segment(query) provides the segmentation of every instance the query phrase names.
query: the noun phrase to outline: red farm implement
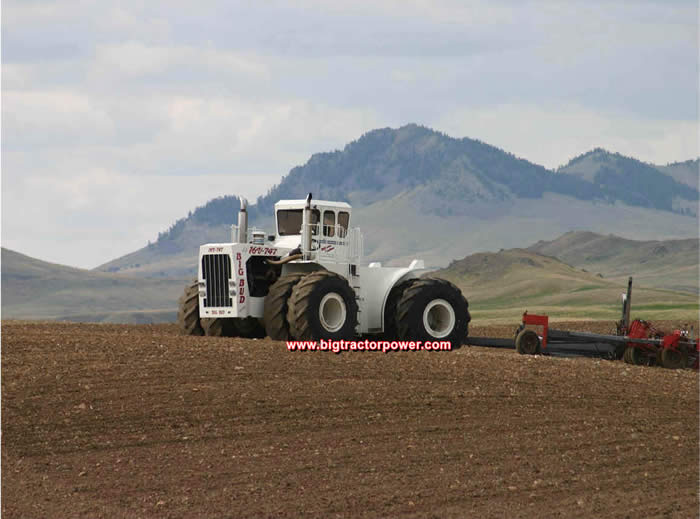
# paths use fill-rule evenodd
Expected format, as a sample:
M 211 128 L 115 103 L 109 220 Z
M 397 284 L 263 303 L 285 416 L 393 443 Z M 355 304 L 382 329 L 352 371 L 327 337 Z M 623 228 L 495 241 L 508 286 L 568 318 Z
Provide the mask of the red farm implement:
M 510 348 L 515 348 L 520 354 L 530 354 L 599 357 L 613 360 L 622 358 L 626 363 L 638 365 L 658 365 L 672 369 L 691 367 L 697 370 L 700 351 L 698 338 L 693 336 L 693 330 L 682 329 L 667 333 L 658 329 L 650 322 L 638 319 L 630 321 L 630 311 L 632 278 L 629 278 L 627 294 L 623 296 L 622 318 L 617 324 L 617 334 L 609 335 L 557 330 L 549 327 L 549 319 L 548 315 L 523 314 L 522 322 L 516 331 L 515 340 L 469 337 L 468 341 L 470 345 Z

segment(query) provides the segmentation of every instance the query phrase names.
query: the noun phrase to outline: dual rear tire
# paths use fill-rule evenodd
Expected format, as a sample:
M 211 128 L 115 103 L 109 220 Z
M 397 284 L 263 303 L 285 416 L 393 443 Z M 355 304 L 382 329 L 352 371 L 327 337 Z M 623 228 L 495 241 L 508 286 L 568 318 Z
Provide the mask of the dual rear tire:
M 358 320 L 358 309 L 355 292 L 346 279 L 332 272 L 322 270 L 304 274 L 296 273 L 283 276 L 272 286 L 265 302 L 265 324 L 268 335 L 275 340 L 328 340 L 351 339 L 355 337 Z M 385 306 L 385 338 L 390 339 L 430 341 L 449 341 L 455 349 L 466 340 L 470 318 L 467 301 L 456 286 L 442 279 L 427 278 L 405 280 L 399 283 L 391 290 Z
M 446 341 L 451 343 L 453 349 L 460 347 L 466 340 L 468 333 L 468 325 L 471 319 L 468 309 L 468 303 L 458 288 L 448 281 L 437 278 L 422 278 L 407 280 L 398 284 L 390 293 L 385 309 L 385 336 L 391 339 L 425 341 Z

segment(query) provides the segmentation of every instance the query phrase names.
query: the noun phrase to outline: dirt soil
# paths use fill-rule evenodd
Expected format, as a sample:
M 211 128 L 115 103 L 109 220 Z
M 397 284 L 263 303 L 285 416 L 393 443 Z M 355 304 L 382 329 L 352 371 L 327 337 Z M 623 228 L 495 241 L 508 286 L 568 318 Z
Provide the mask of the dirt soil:
M 173 325 L 107 325 L 4 322 L 2 329 L 2 517 L 379 517 L 698 517 L 698 372 L 674 371 L 601 360 L 521 356 L 512 351 L 471 347 L 451 352 L 288 353 L 283 342 L 178 336 Z M 514 326 L 472 327 L 472 335 L 511 336 Z M 610 331 L 612 322 L 570 324 L 575 330 Z

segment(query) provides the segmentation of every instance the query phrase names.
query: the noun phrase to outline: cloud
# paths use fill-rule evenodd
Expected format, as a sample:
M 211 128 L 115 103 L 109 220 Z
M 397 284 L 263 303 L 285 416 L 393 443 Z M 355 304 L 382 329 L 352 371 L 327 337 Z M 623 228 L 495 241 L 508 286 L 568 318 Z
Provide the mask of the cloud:
M 549 168 L 555 168 L 564 164 L 574 157 L 597 147 L 601 147 L 651 163 L 664 164 L 674 160 L 698 157 L 698 128 L 696 122 L 681 120 L 659 120 L 640 117 L 622 117 L 610 118 L 606 113 L 597 113 L 575 105 L 565 105 L 543 108 L 531 105 L 501 105 L 485 109 L 466 109 L 453 112 L 434 122 L 434 127 L 454 136 L 476 138 Z
M 190 209 L 203 204 L 212 198 L 226 194 L 240 194 L 251 197 L 259 193 L 261 183 L 271 183 L 278 179 L 273 175 L 238 175 L 234 178 L 218 175 L 166 177 L 161 175 L 124 175 L 114 171 L 97 169 L 75 174 L 62 174 L 58 176 L 33 176 L 15 181 L 3 181 L 3 245 L 46 260 L 87 268 L 92 268 L 113 258 L 142 247 Z
M 8 0 L 2 4 L 2 158 L 3 244 L 40 257 L 90 267 L 142 246 L 189 210 L 215 196 L 231 193 L 254 198 L 315 152 L 337 149 L 370 129 L 413 122 L 432 126 L 455 136 L 472 136 L 553 168 L 595 145 L 660 163 L 697 156 L 697 6 L 695 2 L 554 1 L 362 0 L 353 1 L 243 2 L 216 0 L 158 2 Z
M 261 80 L 270 79 L 265 66 L 253 56 L 247 56 L 242 53 L 218 50 L 208 46 L 203 48 L 181 45 L 148 45 L 138 41 L 130 41 L 125 43 L 97 46 L 95 59 L 96 73 L 107 74 L 114 70 L 121 76 L 154 78 L 177 69 L 185 68 L 188 73 L 214 71 L 218 74 L 231 78 L 235 76 L 251 76 Z
M 351 138 L 379 125 L 372 112 L 347 111 L 300 101 L 284 103 L 249 102 L 233 97 L 210 98 L 175 96 L 117 102 L 106 100 L 97 111 L 90 101 L 80 96 L 49 93 L 28 95 L 3 104 L 3 115 L 7 149 L 2 152 L 3 245 L 43 259 L 90 268 L 143 246 L 188 211 L 219 195 L 234 194 L 253 199 L 264 193 L 293 166 L 306 162 L 310 150 L 340 148 Z M 148 121 L 151 129 L 139 139 L 126 135 L 130 126 L 138 133 L 139 122 Z M 23 218 L 8 218 L 23 213 Z

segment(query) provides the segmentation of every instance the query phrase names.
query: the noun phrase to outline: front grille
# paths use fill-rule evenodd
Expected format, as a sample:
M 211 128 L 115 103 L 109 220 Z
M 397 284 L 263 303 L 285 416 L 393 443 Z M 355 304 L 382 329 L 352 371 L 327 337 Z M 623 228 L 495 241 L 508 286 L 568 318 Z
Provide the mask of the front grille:
M 211 254 L 202 256 L 202 267 L 203 277 L 206 282 L 206 297 L 204 301 L 204 307 L 232 307 L 232 300 L 229 294 L 229 280 L 231 276 L 231 263 L 229 254 Z

